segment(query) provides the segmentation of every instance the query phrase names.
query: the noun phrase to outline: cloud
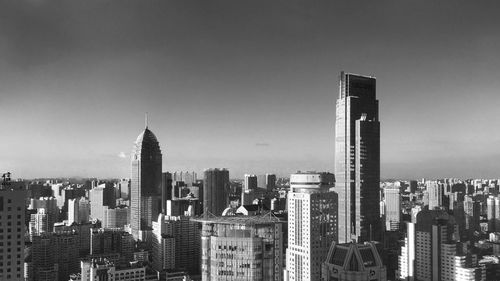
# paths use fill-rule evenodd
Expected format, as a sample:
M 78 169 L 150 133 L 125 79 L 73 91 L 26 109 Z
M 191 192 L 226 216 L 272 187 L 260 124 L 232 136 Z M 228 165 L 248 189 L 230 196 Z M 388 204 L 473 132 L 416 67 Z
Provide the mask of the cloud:
M 264 147 L 270 146 L 270 144 L 265 142 L 259 142 L 254 145 Z
M 117 156 L 120 158 L 126 158 L 127 157 L 126 153 L 122 152 L 120 152 Z

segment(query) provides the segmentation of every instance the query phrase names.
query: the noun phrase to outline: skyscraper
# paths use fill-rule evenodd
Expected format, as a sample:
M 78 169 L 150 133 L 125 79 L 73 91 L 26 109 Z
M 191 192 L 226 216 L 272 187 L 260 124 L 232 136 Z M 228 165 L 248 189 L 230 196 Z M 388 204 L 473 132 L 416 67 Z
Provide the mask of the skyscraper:
M 380 165 L 380 126 L 378 118 L 378 101 L 376 97 L 376 78 L 341 72 L 340 79 L 340 94 L 336 104 L 335 168 L 336 184 L 335 190 L 338 194 L 339 207 L 338 214 L 338 233 L 339 243 L 346 243 L 354 240 L 361 242 L 380 239 L 379 199 Z
M 161 206 L 161 188 L 162 166 L 162 155 L 158 141 L 155 135 L 146 127 L 143 132 L 138 136 L 132 153 L 131 166 L 131 180 L 130 203 L 130 222 L 132 233 L 135 239 L 146 240 L 146 236 L 152 229 L 152 221 L 156 220 L 160 212 Z
M 286 267 L 288 276 L 288 280 L 321 280 L 321 265 L 326 259 L 330 245 L 337 240 L 337 195 L 333 190 L 335 179 L 334 175 L 330 173 L 321 173 L 310 172 L 302 173 L 292 174 L 290 180 L 290 191 L 288 194 L 288 247 L 286 257 Z
M 401 197 L 399 188 L 387 188 L 384 190 L 385 198 L 385 217 L 386 225 L 385 230 L 394 231 L 399 229 L 399 225 L 401 220 Z
M 208 169 L 204 171 L 203 203 L 203 213 L 208 212 L 215 215 L 221 215 L 223 211 L 228 205 L 229 177 L 229 171 L 226 169 Z
M 14 187 L 3 183 L 0 187 L 0 227 L 1 231 L 0 238 L 0 280 L 24 280 L 24 270 L 23 263 L 25 255 L 24 249 L 25 237 L 25 204 L 26 190 Z

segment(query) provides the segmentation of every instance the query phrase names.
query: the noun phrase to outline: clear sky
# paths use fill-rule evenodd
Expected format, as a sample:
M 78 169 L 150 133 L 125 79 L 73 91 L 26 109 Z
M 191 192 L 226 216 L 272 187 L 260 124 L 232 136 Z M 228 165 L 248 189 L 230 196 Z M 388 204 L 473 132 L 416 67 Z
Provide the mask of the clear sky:
M 158 137 L 163 153 L 164 170 L 201 170 L 211 167 L 228 167 L 232 177 L 242 177 L 244 173 L 274 172 L 282 176 L 298 170 L 334 170 L 334 127 L 339 71 L 377 76 L 377 94 L 380 104 L 382 177 L 408 178 L 435 177 L 500 177 L 500 110 L 500 4 L 496 1 L 356 1 L 237 0 L 215 1 L 146 0 L 24 1 L 0 1 L 0 120 L 2 124 L 0 147 L 0 168 L 23 178 L 65 176 L 128 177 L 130 169 L 129 156 L 136 138 L 144 127 L 144 113 L 149 112 L 149 127 Z

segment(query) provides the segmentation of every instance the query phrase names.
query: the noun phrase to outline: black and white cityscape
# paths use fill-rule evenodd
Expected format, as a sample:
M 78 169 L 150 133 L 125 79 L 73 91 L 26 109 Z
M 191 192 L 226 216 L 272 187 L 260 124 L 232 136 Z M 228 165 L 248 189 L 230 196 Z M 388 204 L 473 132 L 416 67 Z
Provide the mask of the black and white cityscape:
M 0 137 L 0 281 L 237 281 L 254 280 L 301 281 L 500 281 L 500 164 L 499 159 L 500 51 L 500 5 L 494 1 L 350 1 L 254 0 L 174 1 L 140 0 L 120 1 L 0 0 L 0 118 L 3 128 Z

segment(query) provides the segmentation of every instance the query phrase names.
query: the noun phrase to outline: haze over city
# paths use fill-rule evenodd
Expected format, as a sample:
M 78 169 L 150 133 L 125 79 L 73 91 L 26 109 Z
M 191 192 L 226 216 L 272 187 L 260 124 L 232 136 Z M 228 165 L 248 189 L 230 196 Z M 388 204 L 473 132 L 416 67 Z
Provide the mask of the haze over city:
M 273 172 L 285 176 L 297 170 L 334 171 L 335 102 L 338 97 L 338 76 L 341 70 L 376 76 L 381 128 L 381 178 L 459 177 L 497 177 L 500 139 L 498 107 L 500 103 L 499 89 L 500 49 L 498 6 L 497 1 L 482 1 L 480 6 L 471 1 L 421 1 L 402 4 L 394 1 L 361 2 L 303 1 L 275 1 L 152 1 L 5 1 L 0 4 L 0 117 L 3 125 L 0 166 L 21 178 L 68 176 L 125 177 L 130 176 L 130 153 L 136 137 L 144 128 L 144 113 L 149 113 L 149 126 L 158 138 L 163 155 L 163 170 L 201 170 L 211 167 L 227 167 L 234 178 L 247 173 Z

